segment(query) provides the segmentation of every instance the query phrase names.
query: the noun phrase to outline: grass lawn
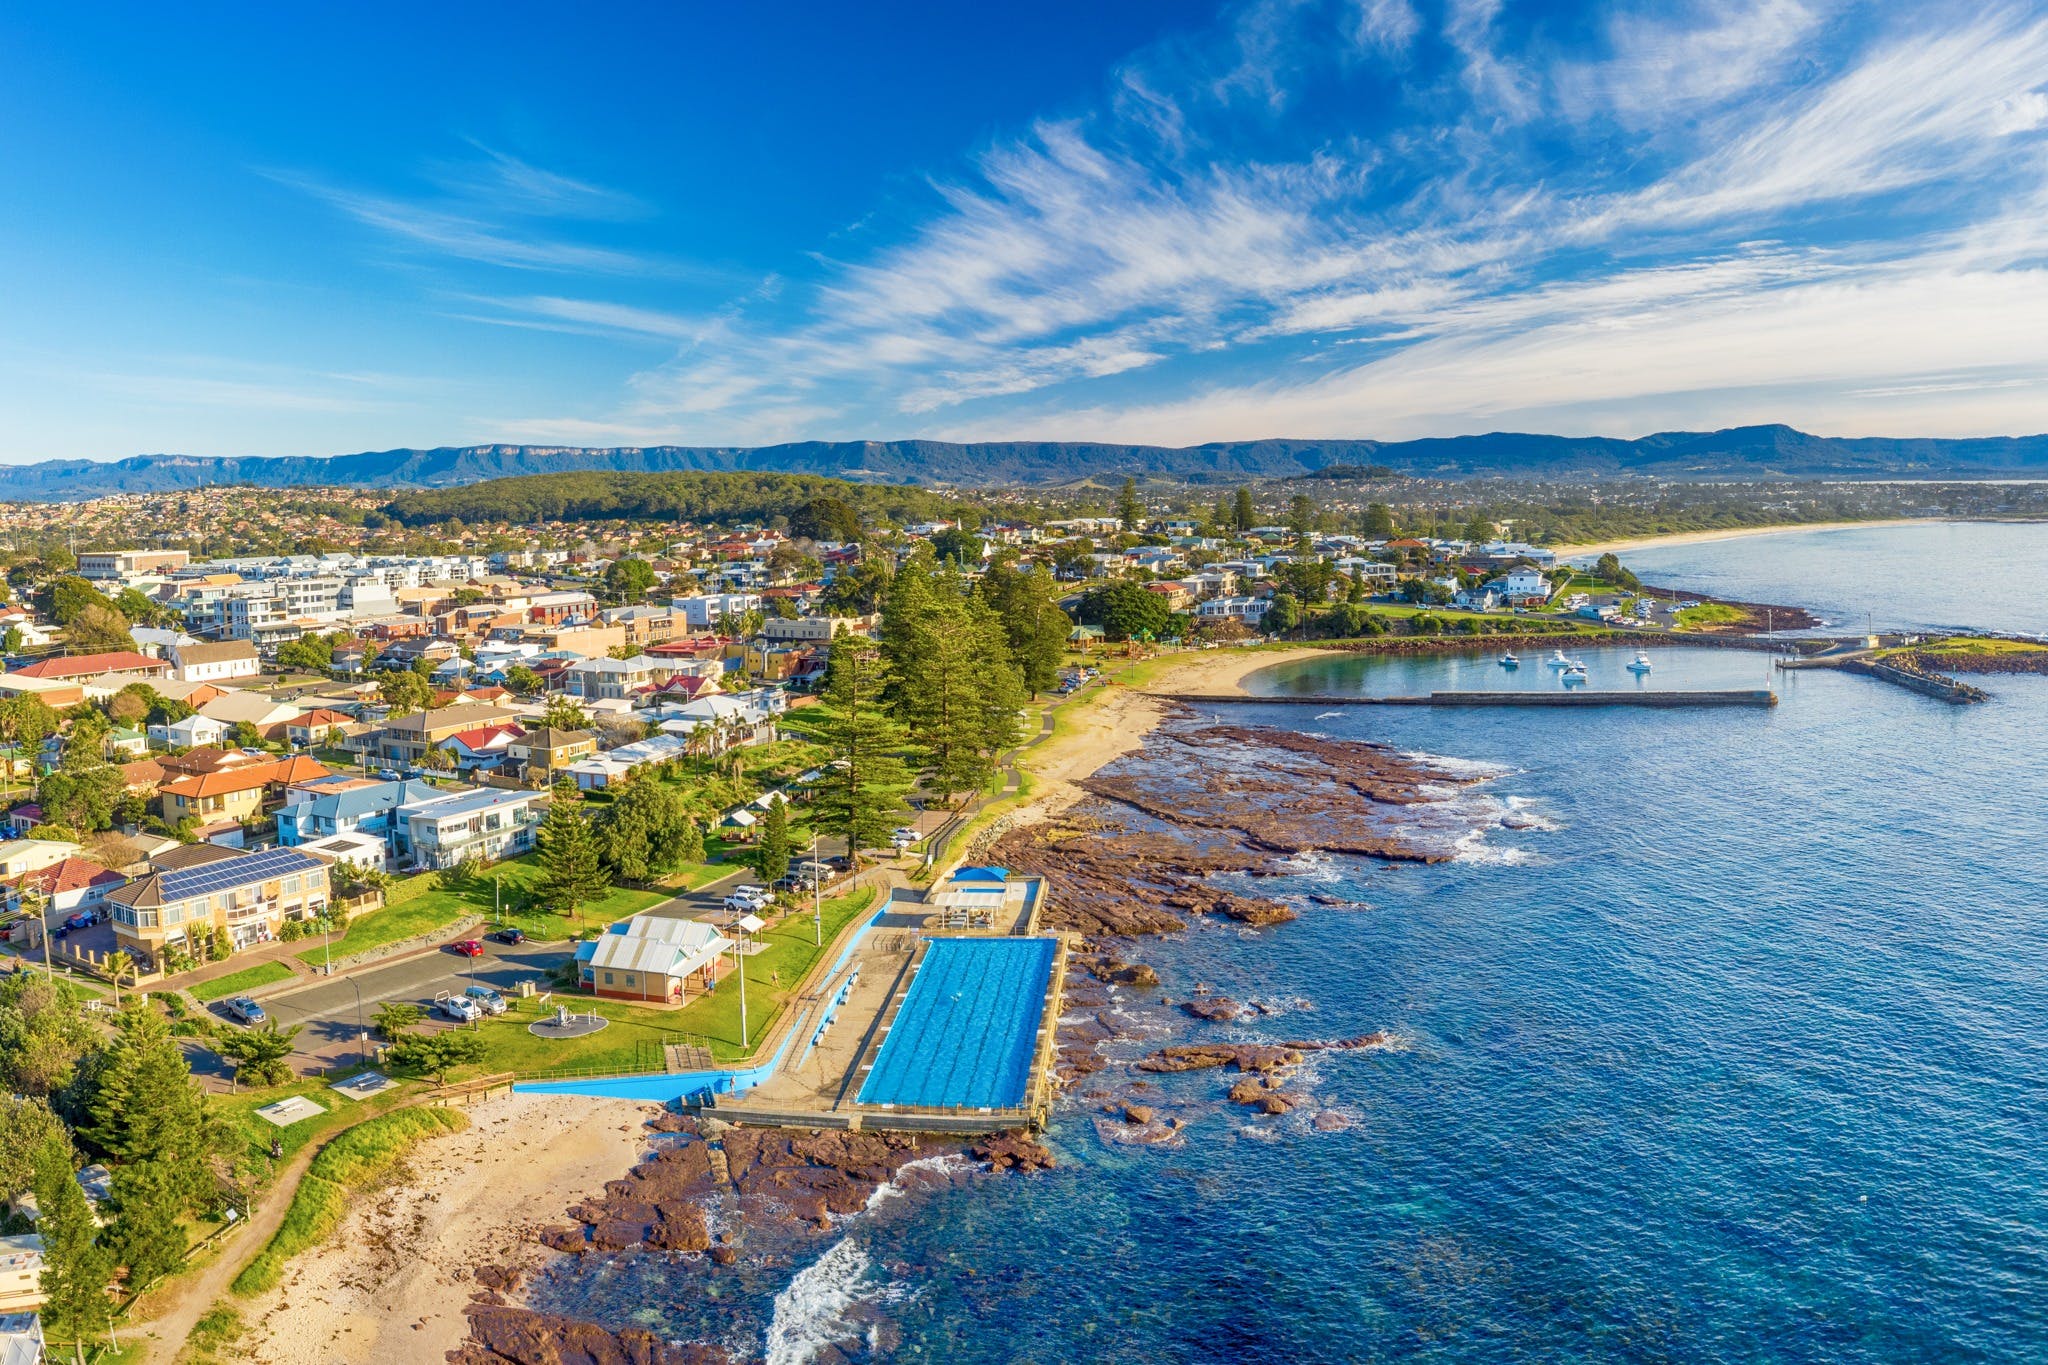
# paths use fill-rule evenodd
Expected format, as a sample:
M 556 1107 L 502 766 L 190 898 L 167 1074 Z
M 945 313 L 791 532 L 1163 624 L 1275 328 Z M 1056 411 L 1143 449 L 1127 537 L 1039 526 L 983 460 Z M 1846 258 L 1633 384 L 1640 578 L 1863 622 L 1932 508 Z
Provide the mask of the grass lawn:
M 2048 645 L 2025 641 L 1972 637 L 1950 637 L 1913 646 L 1883 651 L 1881 656 L 1900 653 L 1914 653 L 1937 658 L 1945 656 L 1959 658 L 2009 656 L 2048 653 Z
M 563 994 L 557 1000 L 574 1000 L 578 1012 L 593 1008 L 612 1023 L 604 1031 L 580 1040 L 549 1041 L 526 1032 L 532 1016 L 516 1007 L 501 1018 L 483 1020 L 480 1027 L 489 1048 L 482 1072 L 513 1071 L 528 1074 L 569 1067 L 628 1070 L 646 1064 L 652 1048 L 675 1035 L 694 1035 L 708 1040 L 715 1060 L 724 1065 L 744 1060 L 753 1050 L 741 1048 L 738 981 L 728 978 L 713 992 L 678 1010 L 655 1009 L 626 1002 Z M 745 959 L 750 1043 L 757 1045 L 773 1024 L 796 985 L 847 924 L 873 909 L 876 894 L 872 888 L 823 902 L 824 946 L 813 944 L 814 928 L 809 914 L 794 915 L 759 936 L 766 949 Z
M 1741 622 L 1746 619 L 1746 613 L 1738 607 L 1716 603 L 1704 603 L 1698 606 L 1684 609 L 1674 614 L 1673 623 L 1676 628 L 1683 629 Z
M 336 958 L 441 930 L 473 914 L 493 919 L 501 886 L 506 922 L 519 925 L 534 939 L 551 941 L 574 936 L 579 930 L 595 928 L 667 899 L 664 892 L 615 887 L 603 898 L 585 905 L 580 920 L 536 912 L 519 914 L 530 886 L 541 874 L 532 854 L 487 867 L 467 886 L 453 890 L 439 886 L 438 874 L 426 873 L 400 880 L 387 890 L 387 905 L 353 920 L 345 934 L 333 941 L 332 952 Z M 317 943 L 297 956 L 310 965 L 324 961 L 323 949 Z
M 242 994 L 258 987 L 291 978 L 294 974 L 282 962 L 268 961 L 189 987 L 189 993 L 204 1004 Z

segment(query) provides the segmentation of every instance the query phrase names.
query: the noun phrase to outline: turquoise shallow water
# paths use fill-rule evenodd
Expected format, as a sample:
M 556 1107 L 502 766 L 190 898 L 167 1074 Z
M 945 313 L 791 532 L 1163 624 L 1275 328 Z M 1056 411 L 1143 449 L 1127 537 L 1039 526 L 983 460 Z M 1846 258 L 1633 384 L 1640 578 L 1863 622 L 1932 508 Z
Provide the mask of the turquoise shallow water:
M 1218 1073 L 1162 1078 L 1195 1121 L 1181 1149 L 1113 1147 L 1096 1136 L 1091 1099 L 1068 1099 L 1056 1135 L 1060 1170 L 884 1199 L 772 1284 L 732 1283 L 713 1304 L 694 1300 L 671 1269 L 608 1267 L 555 1290 L 553 1305 L 710 1333 L 792 1363 L 837 1340 L 856 1358 L 949 1361 L 2041 1361 L 2048 1342 L 2048 678 L 1986 679 L 1993 703 L 1957 709 L 1846 674 L 1801 673 L 1774 710 L 1715 712 L 1216 708 L 1218 718 L 1304 728 L 1492 765 L 1485 793 L 1538 826 L 1489 830 L 1459 861 L 1425 868 L 1312 857 L 1278 888 L 1303 906 L 1299 921 L 1261 932 L 1210 924 L 1139 950 L 1179 999 L 1201 980 L 1241 1000 L 1299 1001 L 1296 1012 L 1233 1027 L 1174 1021 L 1127 1056 L 1183 1035 L 1275 1040 L 1394 1030 L 1406 1050 L 1322 1055 L 1307 1077 L 1317 1104 L 1350 1124 L 1339 1132 L 1217 1104 Z M 1475 660 L 1337 660 L 1267 675 L 1265 685 L 1393 691 L 1476 685 L 1492 665 Z M 1753 653 L 1655 650 L 1660 685 L 1748 685 L 1765 667 Z M 1596 687 L 1621 680 L 1622 654 L 1592 654 Z M 1318 906 L 1311 893 L 1363 901 L 1364 908 Z

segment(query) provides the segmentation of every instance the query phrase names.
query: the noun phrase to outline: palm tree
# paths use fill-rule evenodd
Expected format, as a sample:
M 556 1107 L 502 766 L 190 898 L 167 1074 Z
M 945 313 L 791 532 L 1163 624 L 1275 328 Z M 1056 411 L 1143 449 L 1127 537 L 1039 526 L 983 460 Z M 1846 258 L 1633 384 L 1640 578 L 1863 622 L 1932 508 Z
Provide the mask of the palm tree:
M 114 1003 L 118 1010 L 120 1003 L 120 990 L 123 979 L 135 974 L 137 969 L 137 964 L 131 955 L 124 950 L 117 949 L 106 958 L 104 967 L 112 982 L 114 990 Z

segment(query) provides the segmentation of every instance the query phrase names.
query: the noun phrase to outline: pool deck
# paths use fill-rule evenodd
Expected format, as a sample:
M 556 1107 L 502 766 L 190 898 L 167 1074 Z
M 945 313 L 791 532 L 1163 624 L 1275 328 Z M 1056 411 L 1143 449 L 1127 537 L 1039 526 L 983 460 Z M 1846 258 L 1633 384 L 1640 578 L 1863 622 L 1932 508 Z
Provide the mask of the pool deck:
M 886 915 L 880 916 L 841 969 L 823 984 L 809 1010 L 794 1023 L 801 1040 L 775 1071 L 745 1093 L 712 1095 L 701 1109 L 726 1121 L 766 1125 L 980 1134 L 1020 1128 L 1042 1129 L 1050 1111 L 1056 1026 L 1061 1010 L 1069 945 L 1065 936 L 932 930 L 920 899 L 900 892 Z M 1022 1102 L 1014 1107 L 974 1108 L 862 1104 L 857 1099 L 931 943 L 942 940 L 1025 936 L 1051 938 L 1056 944 L 1034 1035 Z M 1028 931 L 1036 922 L 1044 893 L 1042 885 L 1029 899 L 1024 913 L 1003 928 Z M 822 1034 L 812 1037 L 828 1011 L 832 1016 Z

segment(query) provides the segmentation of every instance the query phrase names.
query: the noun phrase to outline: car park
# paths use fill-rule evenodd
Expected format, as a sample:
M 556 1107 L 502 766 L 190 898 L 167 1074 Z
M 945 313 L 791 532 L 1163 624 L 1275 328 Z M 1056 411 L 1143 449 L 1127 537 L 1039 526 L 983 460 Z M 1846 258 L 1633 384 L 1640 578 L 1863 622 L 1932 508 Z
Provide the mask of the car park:
M 471 985 L 464 990 L 463 996 L 485 1013 L 493 1016 L 505 1014 L 509 1007 L 504 997 L 492 988 L 481 985 Z
M 222 1010 L 237 1022 L 252 1026 L 262 1024 L 267 1020 L 267 1014 L 255 1000 L 246 996 L 242 996 L 223 1001 Z
M 435 1011 L 450 1019 L 459 1022 L 474 1022 L 481 1017 L 482 1009 L 478 1003 L 464 995 L 443 993 L 435 998 Z

